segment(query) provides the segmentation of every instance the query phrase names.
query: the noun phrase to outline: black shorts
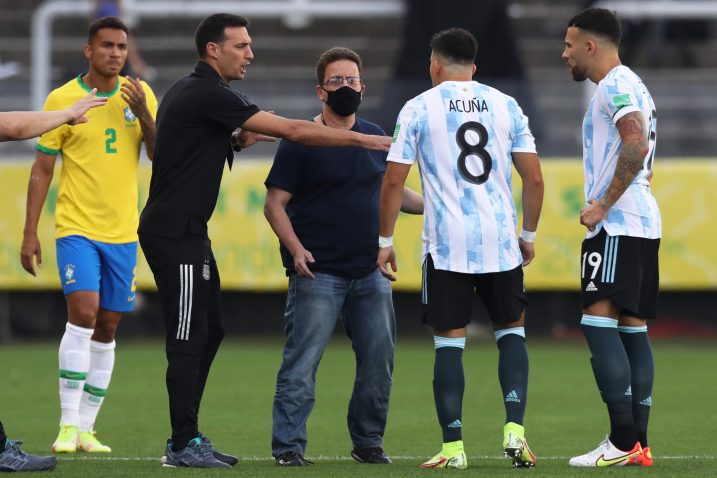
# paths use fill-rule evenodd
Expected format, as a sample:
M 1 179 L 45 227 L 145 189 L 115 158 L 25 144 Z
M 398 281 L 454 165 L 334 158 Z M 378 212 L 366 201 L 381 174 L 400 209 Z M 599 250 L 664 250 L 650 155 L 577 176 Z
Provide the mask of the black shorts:
M 505 324 L 518 321 L 527 303 L 524 287 L 523 271 L 521 266 L 509 271 L 478 274 L 469 274 L 435 269 L 431 256 L 427 255 L 423 265 L 422 295 L 423 311 L 423 322 L 439 330 L 447 330 L 465 327 L 471 321 L 471 310 L 474 294 L 478 295 L 486 308 L 490 320 L 495 324 Z
M 647 319 L 653 319 L 657 316 L 659 279 L 658 254 L 660 239 L 649 239 L 626 236 L 609 236 L 603 228 L 595 237 L 583 241 L 581 256 L 581 285 L 584 309 L 599 300 L 609 299 L 621 310 L 621 314 Z

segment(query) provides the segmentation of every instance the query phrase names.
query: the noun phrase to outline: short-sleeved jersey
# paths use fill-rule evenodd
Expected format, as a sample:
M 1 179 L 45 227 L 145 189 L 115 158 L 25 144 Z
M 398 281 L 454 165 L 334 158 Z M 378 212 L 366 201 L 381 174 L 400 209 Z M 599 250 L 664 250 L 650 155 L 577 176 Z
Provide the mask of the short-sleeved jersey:
M 653 165 L 656 141 L 656 109 L 653 99 L 641 79 L 628 67 L 621 65 L 612 69 L 599 83 L 586 113 L 583 123 L 583 155 L 585 182 L 585 200 L 599 199 L 604 196 L 613 177 L 622 146 L 622 142 L 616 125 L 619 120 L 629 113 L 639 111 L 643 115 L 649 142 L 649 150 L 643 161 L 643 167 L 623 194 L 611 208 L 606 217 L 593 231 L 588 231 L 586 238 L 596 236 L 603 226 L 609 235 L 616 236 L 622 235 L 652 239 L 661 238 L 661 215 L 655 199 L 650 190 L 649 176 Z
M 511 188 L 512 152 L 536 152 L 534 139 L 528 125 L 528 120 L 515 100 L 495 89 L 474 81 L 446 81 L 405 103 L 399 117 L 387 161 L 410 164 L 418 160 L 424 201 L 423 255 L 430 254 L 436 269 L 465 273 L 487 273 L 511 270 L 522 263 L 516 230 L 517 216 Z
M 157 135 L 148 200 L 140 218 L 139 233 L 178 239 L 188 233 L 208 237 L 207 224 L 217 204 L 225 162 L 231 167 L 233 156 L 231 141 L 232 132 L 260 110 L 248 97 L 230 87 L 213 67 L 200 59 L 190 74 L 176 81 L 164 96 L 157 115 Z
M 305 249 L 311 252 L 315 260 L 310 269 L 350 279 L 365 277 L 377 267 L 379 221 L 378 214 L 381 183 L 386 169 L 386 153 L 355 147 L 321 147 L 301 145 L 282 139 L 265 183 L 267 187 L 274 187 L 293 194 L 285 209 L 294 230 Z M 357 117 L 352 130 L 363 134 L 385 135 L 384 131 L 377 125 Z M 294 272 L 294 261 L 289 251 L 282 243 L 280 249 L 283 263 L 289 274 Z
M 36 147 L 38 151 L 51 155 L 62 154 L 62 163 L 56 209 L 56 238 L 74 235 L 80 235 L 96 241 L 111 243 L 125 243 L 137 241 L 138 209 L 137 171 L 142 139 L 142 133 L 139 121 L 121 96 L 120 85 L 127 82 L 127 78 L 121 77 L 114 91 L 96 95 L 109 97 L 106 105 L 89 110 L 86 115 L 90 120 L 86 123 L 72 126 L 64 125 L 41 136 Z M 87 94 L 91 89 L 83 81 L 81 75 L 53 91 L 46 98 L 44 111 L 62 110 Z M 157 108 L 156 97 L 148 85 L 142 82 L 148 108 L 154 118 Z

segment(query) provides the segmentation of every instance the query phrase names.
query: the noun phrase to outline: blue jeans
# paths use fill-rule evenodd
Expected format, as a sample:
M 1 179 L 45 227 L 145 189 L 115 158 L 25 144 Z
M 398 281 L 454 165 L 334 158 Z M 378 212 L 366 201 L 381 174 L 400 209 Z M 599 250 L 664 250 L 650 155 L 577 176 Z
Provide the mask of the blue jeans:
M 315 376 L 322 356 L 338 320 L 343 319 L 345 332 L 351 340 L 356 359 L 356 374 L 352 396 L 348 408 L 348 427 L 354 448 L 361 448 L 382 446 L 391 387 L 395 344 L 395 321 L 390 283 L 376 270 L 363 278 L 350 280 L 323 273 L 315 273 L 315 280 L 290 275 L 285 315 L 285 344 L 282 363 L 278 374 L 273 408 L 272 453 L 274 458 L 290 450 L 304 454 L 307 442 L 306 424 L 315 402 Z

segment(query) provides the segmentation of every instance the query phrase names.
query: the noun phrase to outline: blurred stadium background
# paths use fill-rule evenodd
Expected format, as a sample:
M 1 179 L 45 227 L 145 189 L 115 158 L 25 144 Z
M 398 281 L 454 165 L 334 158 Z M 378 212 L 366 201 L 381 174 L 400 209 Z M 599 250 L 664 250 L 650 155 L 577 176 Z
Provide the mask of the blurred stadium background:
M 529 296 L 529 332 L 563 337 L 576 337 L 580 305 L 578 257 L 583 231 L 577 220 L 582 201 L 581 144 L 580 125 L 589 88 L 573 82 L 561 59 L 566 20 L 591 2 L 564 0 L 479 0 L 465 1 L 335 0 L 205 1 L 125 0 L 124 9 L 139 50 L 151 68 L 147 78 L 160 99 L 174 80 L 190 71 L 196 58 L 192 37 L 199 20 L 211 12 L 225 10 L 249 16 L 255 59 L 244 82 L 233 85 L 247 94 L 263 109 L 294 118 L 312 117 L 320 108 L 314 93 L 315 62 L 321 51 L 340 44 L 356 50 L 364 59 L 367 93 L 359 114 L 391 131 L 400 107 L 407 99 L 430 86 L 427 70 L 430 34 L 452 24 L 472 29 L 479 38 L 478 79 L 514 95 L 529 114 L 543 164 L 547 193 L 534 264 L 526 271 Z M 717 1 L 673 1 L 608 1 L 624 19 L 623 61 L 641 74 L 656 100 L 659 113 L 657 157 L 653 186 L 664 215 L 664 237 L 661 251 L 662 297 L 661 319 L 652 326 L 653 336 L 685 337 L 717 342 L 717 255 L 711 241 L 717 236 L 715 217 L 717 166 L 714 161 L 717 148 L 717 96 L 714 85 L 717 67 Z M 233 172 L 225 175 L 219 205 L 209 226 L 223 281 L 225 314 L 229 333 L 281 335 L 285 281 L 276 239 L 263 217 L 264 179 L 276 145 L 260 145 L 239 154 Z M 0 0 L 0 110 L 39 108 L 46 92 L 86 70 L 82 49 L 93 1 Z M 44 266 L 39 278 L 32 278 L 20 268 L 19 255 L 25 208 L 25 189 L 35 141 L 0 144 L 0 319 L 0 343 L 20 339 L 57 338 L 64 327 L 65 311 L 54 262 L 52 191 L 41 222 Z M 399 334 L 421 334 L 419 294 L 420 220 L 401 218 L 398 249 L 401 271 L 395 294 Z M 163 325 L 149 270 L 142 258 L 139 273 L 140 296 L 134 318 L 123 322 L 119 338 L 161 336 Z M 149 181 L 149 162 L 142 159 L 140 207 L 144 204 Z M 484 334 L 484 320 L 474 330 Z

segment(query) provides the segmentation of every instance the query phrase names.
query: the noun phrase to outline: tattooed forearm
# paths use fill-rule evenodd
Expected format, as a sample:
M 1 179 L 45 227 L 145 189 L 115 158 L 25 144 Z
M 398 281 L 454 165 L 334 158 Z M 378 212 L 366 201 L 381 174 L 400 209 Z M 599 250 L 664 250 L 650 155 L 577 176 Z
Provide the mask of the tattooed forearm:
M 604 204 L 609 208 L 619 199 L 632 182 L 643 166 L 644 159 L 648 152 L 647 135 L 643 115 L 639 112 L 632 112 L 620 119 L 616 125 L 623 143 L 622 149 L 618 158 L 614 175 L 603 199 Z

